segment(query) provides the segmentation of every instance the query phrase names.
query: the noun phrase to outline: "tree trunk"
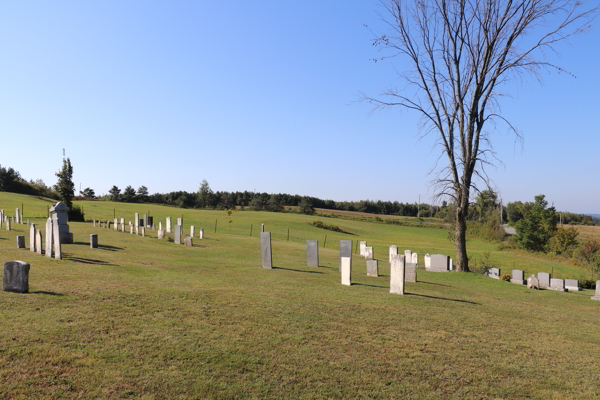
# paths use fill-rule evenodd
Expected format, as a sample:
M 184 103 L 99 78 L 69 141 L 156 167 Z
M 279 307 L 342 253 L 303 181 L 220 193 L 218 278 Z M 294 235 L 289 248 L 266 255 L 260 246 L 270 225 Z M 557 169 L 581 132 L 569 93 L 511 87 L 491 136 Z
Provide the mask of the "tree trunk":
M 467 252 L 466 241 L 466 232 L 467 228 L 466 219 L 468 212 L 468 201 L 461 200 L 456 208 L 456 224 L 455 228 L 456 240 L 456 261 L 457 271 L 462 272 L 469 272 Z

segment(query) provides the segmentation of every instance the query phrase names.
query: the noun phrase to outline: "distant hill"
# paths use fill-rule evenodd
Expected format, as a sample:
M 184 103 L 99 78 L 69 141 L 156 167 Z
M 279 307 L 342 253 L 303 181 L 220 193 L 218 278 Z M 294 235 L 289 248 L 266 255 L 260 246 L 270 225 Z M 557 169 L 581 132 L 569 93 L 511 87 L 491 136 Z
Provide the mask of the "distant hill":
M 588 215 L 595 219 L 600 219 L 600 214 L 585 214 Z

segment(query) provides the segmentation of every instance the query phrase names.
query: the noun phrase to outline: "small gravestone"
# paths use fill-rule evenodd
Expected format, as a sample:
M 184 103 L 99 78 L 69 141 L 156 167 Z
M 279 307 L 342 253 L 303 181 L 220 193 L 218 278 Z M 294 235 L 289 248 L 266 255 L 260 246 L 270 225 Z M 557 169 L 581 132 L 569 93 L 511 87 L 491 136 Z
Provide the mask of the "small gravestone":
M 32 224 L 30 225 L 29 234 L 29 241 L 30 251 L 35 253 L 36 249 L 35 235 L 36 229 L 36 224 Z
M 417 264 L 415 263 L 405 263 L 405 282 L 409 282 L 416 283 L 417 281 Z M 415 254 L 414 252 L 413 255 Z
M 162 227 L 162 222 L 159 221 L 159 225 L 158 230 L 163 230 Z
M 146 229 L 145 227 L 141 227 L 141 236 L 144 237 L 145 237 L 145 229 Z
M 539 280 L 535 275 L 531 275 L 527 280 L 527 287 L 530 289 L 540 289 L 540 285 Z
M 177 244 L 181 244 L 182 226 L 180 225 L 176 225 L 175 230 L 175 238 L 174 243 Z
M 16 240 L 17 248 L 25 248 L 25 236 L 21 236 L 23 235 L 19 236 L 16 236 Z
M 596 283 L 596 287 L 595 296 L 592 296 L 591 299 L 594 300 L 600 300 L 600 280 L 597 280 Z
M 92 249 L 98 248 L 98 235 L 96 234 L 90 234 L 90 248 L 94 248 Z
M 147 227 L 149 228 L 154 226 L 153 218 L 152 216 L 148 216 L 147 219 Z
M 120 224 L 121 228 L 121 232 L 124 233 L 125 231 L 125 225 L 123 222 Z
M 193 238 L 191 237 L 188 237 L 184 238 L 184 245 L 190 247 L 194 246 L 193 245 Z
M 379 261 L 377 260 L 368 260 L 366 261 L 367 269 L 367 274 L 368 276 L 377 277 L 379 276 Z
M 16 208 L 16 221 L 15 221 L 18 225 L 20 222 L 20 209 L 18 208 Z
M 307 266 L 310 267 L 319 267 L 319 242 L 316 240 L 307 240 Z
M 525 284 L 524 276 L 524 272 L 523 270 L 513 269 L 512 272 L 512 277 L 510 281 L 512 283 L 521 285 Z
M 195 226 L 190 226 L 190 237 L 194 238 L 195 236 Z
M 373 247 L 366 247 L 365 252 L 365 259 L 368 260 L 373 260 L 374 258 L 374 251 Z
M 199 232 L 199 237 L 200 239 L 204 239 L 204 229 L 200 229 Z
M 35 239 L 36 237 L 36 251 L 39 255 L 43 255 L 42 234 L 40 230 L 36 230 Z
M 500 279 L 500 269 L 498 268 L 492 267 L 494 268 L 489 268 L 485 273 L 485 275 L 491 278 L 496 279 Z
M 117 231 L 118 231 L 118 219 L 116 218 L 115 217 L 113 222 L 114 224 L 114 230 Z
M 405 255 L 392 255 L 392 263 L 390 269 L 390 293 L 404 295 L 405 269 Z
M 9 261 L 4 263 L 4 284 L 3 289 L 8 292 L 27 293 L 29 289 L 28 284 L 30 265 L 26 262 L 15 260 L 17 261 Z
M 271 232 L 261 232 L 260 235 L 261 257 L 262 263 L 262 267 L 268 269 L 272 269 L 272 261 Z
M 412 260 L 412 251 L 410 250 L 405 250 L 404 253 L 405 258 L 405 263 L 411 262 Z
M 539 272 L 537 276 L 539 281 L 539 284 L 540 288 L 546 288 L 550 287 L 550 283 L 552 278 L 552 274 L 544 272 Z
M 129 225 L 130 230 L 130 234 L 133 234 L 133 229 L 134 229 L 133 225 Z
M 93 219 L 93 227 L 96 227 L 96 221 L 97 220 Z
M 567 289 L 569 291 L 580 291 L 581 289 L 579 286 L 579 282 L 578 280 L 570 279 L 565 279 L 565 289 Z
M 565 289 L 564 280 L 562 279 L 551 278 L 550 285 L 547 289 L 555 291 L 559 291 L 563 292 L 567 291 Z
M 143 218 L 140 218 L 140 220 L 138 226 L 141 227 L 145 227 L 145 223 Z
M 418 269 L 418 253 L 413 253 L 412 255 L 412 259 L 411 263 L 415 264 L 417 267 Z
M 429 263 L 430 263 L 429 271 L 438 272 L 446 272 L 450 269 L 448 269 L 449 261 L 449 257 L 445 255 L 439 254 L 432 254 L 434 255 L 430 255 L 430 259 Z
M 388 261 L 391 265 L 392 254 L 393 255 L 397 254 L 397 246 L 395 245 L 393 245 L 389 247 L 388 254 Z
M 352 261 L 351 257 L 341 257 L 341 265 L 340 269 L 341 279 L 341 283 L 342 285 L 351 286 L 352 278 Z
M 353 247 L 352 240 L 340 240 L 340 271 L 341 269 L 341 258 L 346 257 L 352 258 L 352 249 Z
M 11 219 L 7 219 L 5 225 L 5 227 L 7 231 L 11 231 Z
M 424 257 L 424 265 L 427 271 L 428 270 L 431 268 L 431 255 L 429 254 L 425 254 Z
M 165 232 L 164 230 L 160 230 L 160 229 L 156 232 L 158 232 L 158 239 L 164 239 Z
M 52 257 L 53 235 L 53 225 L 52 218 L 48 217 L 46 224 L 46 235 L 45 252 L 45 256 L 48 257 Z
M 365 254 L 365 250 L 367 246 L 367 241 L 360 241 L 359 246 L 359 254 L 360 256 L 364 256 Z

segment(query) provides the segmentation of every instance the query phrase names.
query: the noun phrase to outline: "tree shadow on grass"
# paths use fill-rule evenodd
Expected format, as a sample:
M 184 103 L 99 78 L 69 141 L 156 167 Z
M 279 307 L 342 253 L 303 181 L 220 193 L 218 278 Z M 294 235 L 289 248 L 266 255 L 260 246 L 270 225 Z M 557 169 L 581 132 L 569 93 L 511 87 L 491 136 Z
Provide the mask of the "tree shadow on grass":
M 112 264 L 105 261 L 99 260 L 76 257 L 68 253 L 63 253 L 63 260 L 71 261 L 75 262 L 80 263 L 95 265 L 112 266 L 116 266 L 116 264 Z
M 310 271 L 293 269 L 289 268 L 277 267 L 273 267 L 273 269 L 285 270 L 290 271 L 306 273 L 320 274 L 324 274 L 324 272 L 316 271 Z
M 450 287 L 449 285 L 445 285 L 441 284 L 428 282 L 422 281 L 418 281 L 418 283 L 421 283 L 433 285 L 445 287 Z
M 41 291 L 37 291 L 33 292 L 28 292 L 31 294 L 41 294 L 55 296 L 66 296 L 66 294 L 56 293 L 57 292 Z
M 98 244 L 98 248 L 103 250 L 112 251 L 124 250 L 124 248 L 113 246 Z M 90 244 L 88 243 L 73 243 L 73 245 L 90 246 Z
M 457 302 L 466 303 L 476 305 L 481 305 L 480 303 L 464 300 L 455 299 L 451 299 L 433 296 L 419 294 L 411 293 L 405 293 L 405 295 L 410 296 L 415 296 L 428 298 L 433 299 L 450 301 Z

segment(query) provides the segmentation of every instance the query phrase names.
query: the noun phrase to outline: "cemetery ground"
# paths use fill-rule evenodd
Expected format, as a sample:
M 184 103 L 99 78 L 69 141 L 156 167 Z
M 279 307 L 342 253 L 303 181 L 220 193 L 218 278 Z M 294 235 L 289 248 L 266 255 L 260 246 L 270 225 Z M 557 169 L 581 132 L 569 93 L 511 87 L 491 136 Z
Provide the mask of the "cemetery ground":
M 436 273 L 422 270 L 424 253 L 455 254 L 444 229 L 415 228 L 349 220 L 319 218 L 352 234 L 335 233 L 308 225 L 318 217 L 293 214 L 242 211 L 232 214 L 230 224 L 224 211 L 185 210 L 154 205 L 101 202 L 76 202 L 84 207 L 87 219 L 113 220 L 113 211 L 128 223 L 137 211 L 141 216 L 149 211 L 155 223 L 183 216 L 186 234 L 190 225 L 205 229 L 205 240 L 195 238 L 193 248 L 158 239 L 152 229 L 143 237 L 81 223 L 69 222 L 76 243 L 63 245 L 62 262 L 15 247 L 16 235 L 30 235 L 26 225 L 13 224 L 13 231 L 0 230 L 1 261 L 22 260 L 31 263 L 29 294 L 0 292 L 0 399 L 115 398 L 172 399 L 177 398 L 288 398 L 509 399 L 594 399 L 598 396 L 600 340 L 600 302 L 590 300 L 593 290 L 570 293 L 539 291 L 472 273 Z M 515 268 L 525 270 L 525 276 L 554 269 L 555 278 L 578 278 L 588 273 L 559 262 L 516 251 L 496 251 L 497 245 L 471 238 L 468 251 L 476 258 L 487 251 L 504 274 Z M 380 278 L 367 277 L 364 258 L 354 254 L 351 288 L 339 284 L 339 239 L 368 240 L 380 262 Z M 406 283 L 406 296 L 389 294 L 388 245 L 419 252 L 418 283 Z M 25 219 L 38 216 L 37 225 L 47 216 L 48 200 L 0 192 L 0 206 L 9 216 L 23 203 Z M 261 222 L 273 235 L 273 270 L 261 269 L 258 234 Z M 320 251 L 320 268 L 306 268 L 305 239 L 317 239 L 322 247 L 326 234 L 328 243 Z M 90 233 L 99 234 L 99 249 L 89 248 Z

